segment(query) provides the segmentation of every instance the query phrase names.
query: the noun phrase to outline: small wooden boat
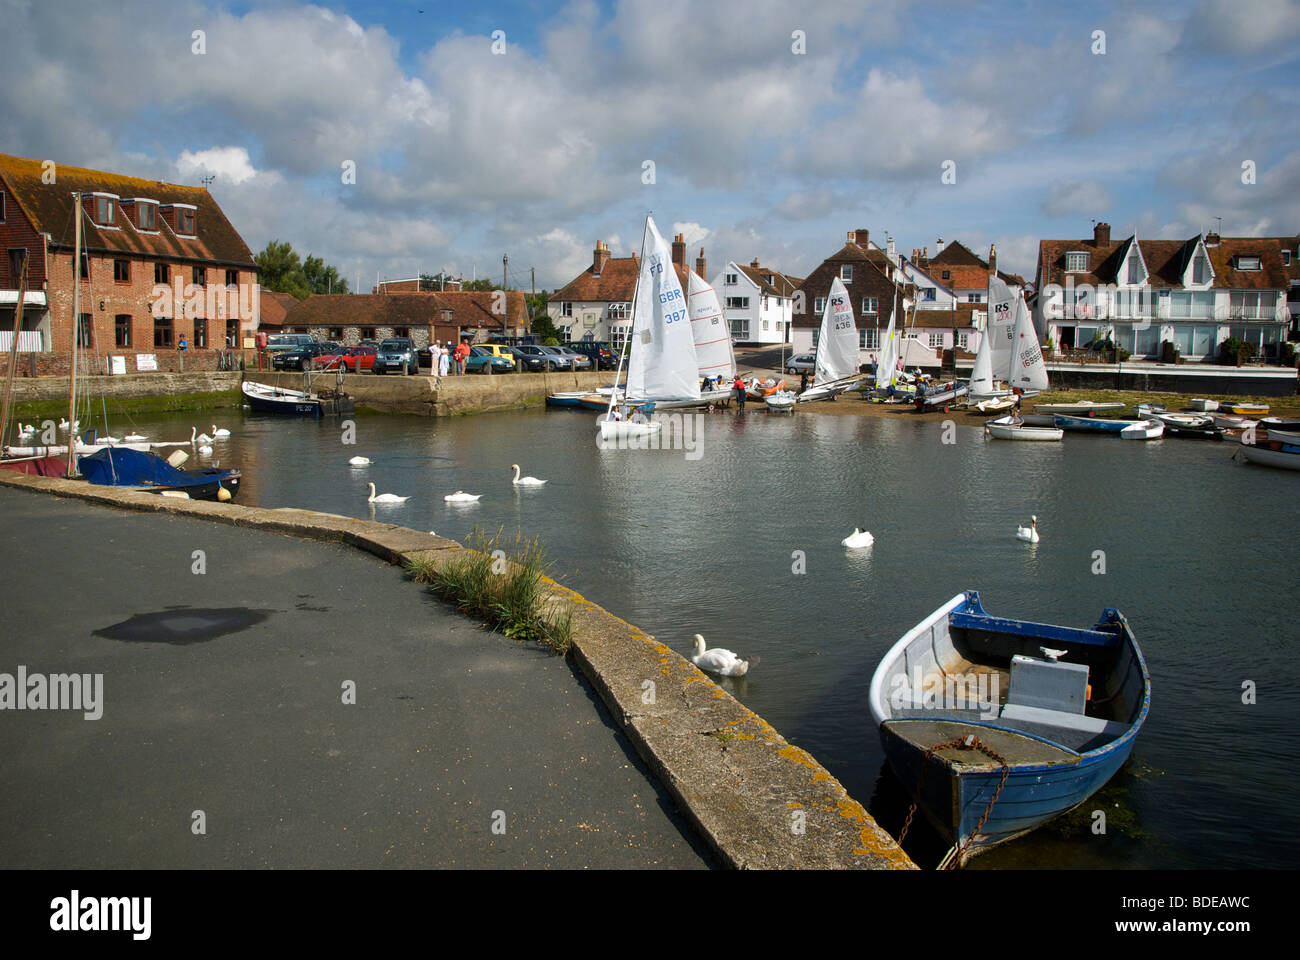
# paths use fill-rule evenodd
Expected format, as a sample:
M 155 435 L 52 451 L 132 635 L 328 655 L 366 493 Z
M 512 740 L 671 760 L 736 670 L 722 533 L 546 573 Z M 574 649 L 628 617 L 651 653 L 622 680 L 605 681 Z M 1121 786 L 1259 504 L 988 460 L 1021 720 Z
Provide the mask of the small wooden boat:
M 1253 427 L 1258 428 L 1260 422 L 1241 415 L 1217 412 L 1210 415 L 1216 427 L 1226 430 L 1243 430 Z
M 974 405 L 974 410 L 982 415 L 993 415 L 1005 412 L 1012 409 L 1015 405 L 1015 397 L 1010 396 L 1000 399 L 993 399 L 980 401 Z
M 1192 398 L 1190 402 L 1191 409 L 1204 412 L 1211 412 L 1219 410 L 1219 402 L 1214 400 L 1199 398 Z
M 1271 431 L 1277 430 L 1290 431 L 1300 431 L 1300 419 L 1273 417 L 1262 417 L 1259 422 L 1259 426 L 1264 429 Z
M 1029 426 L 1021 419 L 1011 416 L 1006 416 L 986 423 L 985 428 L 987 434 L 996 439 L 1023 441 L 1059 441 L 1063 439 L 1063 430 L 1053 426 Z
M 282 388 L 245 380 L 242 385 L 242 391 L 252 410 L 257 412 L 320 417 L 324 412 L 321 398 L 316 394 Z
M 1162 437 L 1165 429 L 1164 423 L 1158 419 L 1144 419 L 1132 423 L 1128 426 L 1121 429 L 1120 434 L 1121 439 L 1132 440 L 1154 440 Z
M 1054 424 L 1061 429 L 1086 432 L 1119 434 L 1124 429 L 1133 425 L 1135 421 L 1125 420 L 1115 420 L 1085 416 L 1076 416 L 1061 414 L 1054 414 Z
M 977 591 L 965 591 L 946 603 L 898 640 L 881 661 L 870 684 L 869 707 L 894 775 L 952 847 L 945 861 L 959 865 L 994 846 L 1024 834 L 1086 801 L 1123 766 L 1150 711 L 1150 679 L 1142 653 L 1123 614 L 1108 607 L 1092 629 L 1078 629 L 991 616 L 983 609 Z
M 1252 463 L 1291 470 L 1300 470 L 1300 447 L 1273 449 L 1269 446 L 1242 442 L 1239 446 L 1234 458 L 1239 454 Z
M 1123 409 L 1128 405 L 1122 402 L 1101 402 L 1081 401 L 1073 403 L 1049 404 L 1037 404 L 1033 407 L 1036 413 L 1057 415 L 1055 414 L 1082 416 L 1091 416 L 1094 412 L 1119 410 Z
M 584 397 L 589 395 L 589 391 L 572 391 L 570 392 L 561 392 L 547 395 L 545 405 L 549 407 L 574 408 L 582 407 L 580 400 Z M 606 399 L 606 406 L 609 401 Z
M 1218 409 L 1223 412 L 1247 416 L 1259 417 L 1268 414 L 1270 407 L 1266 404 L 1258 404 L 1226 401 L 1219 403 Z
M 967 383 L 945 383 L 932 388 L 933 392 L 928 392 L 924 389 L 918 389 L 914 396 L 914 403 L 918 411 L 922 412 L 932 409 L 940 409 L 946 412 L 951 405 L 959 398 L 966 395 L 968 388 Z
M 1163 424 L 1165 434 L 1174 437 L 1219 440 L 1223 439 L 1223 430 L 1215 425 L 1212 417 L 1203 415 L 1168 413 L 1164 407 L 1143 404 L 1138 407 L 1138 415 L 1144 419 L 1157 420 Z

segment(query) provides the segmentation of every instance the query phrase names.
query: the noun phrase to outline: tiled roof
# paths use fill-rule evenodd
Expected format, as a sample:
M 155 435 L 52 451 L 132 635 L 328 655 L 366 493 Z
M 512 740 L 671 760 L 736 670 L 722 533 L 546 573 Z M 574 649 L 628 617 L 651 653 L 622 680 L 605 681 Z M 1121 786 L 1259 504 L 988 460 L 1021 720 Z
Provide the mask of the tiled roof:
M 743 265 L 737 264 L 740 270 L 766 294 L 774 296 L 787 298 L 791 297 L 798 285 L 790 278 L 774 270 L 763 266 Z M 772 277 L 772 283 L 767 280 L 768 276 Z
M 988 284 L 989 264 L 958 241 L 951 241 L 937 255 L 928 259 L 922 258 L 918 265 L 933 278 L 951 289 L 986 289 Z M 998 270 L 998 277 L 1009 285 L 1021 287 L 1026 286 L 1023 276 Z M 950 272 L 946 279 L 943 275 L 944 271 Z
M 298 304 L 298 300 L 291 295 L 260 288 L 259 293 L 259 312 L 261 325 L 282 326 L 289 310 Z
M 1213 289 L 1286 289 L 1289 285 L 1289 270 L 1282 260 L 1282 252 L 1287 240 L 1276 238 L 1222 238 L 1217 245 L 1206 245 L 1214 274 Z M 1087 284 L 1096 285 L 1117 283 L 1132 238 L 1099 243 L 1094 240 L 1040 240 L 1040 262 L 1046 266 L 1046 282 L 1064 285 L 1069 275 L 1075 285 Z M 1181 287 L 1184 269 L 1195 251 L 1199 236 L 1184 240 L 1138 240 L 1137 245 L 1149 275 L 1147 283 L 1154 288 Z M 1066 272 L 1066 254 L 1072 252 L 1088 252 L 1089 268 L 1085 271 Z M 1243 255 L 1260 257 L 1261 270 L 1237 270 L 1236 258 Z
M 815 311 L 816 299 L 827 296 L 835 278 L 839 276 L 843 264 L 863 264 L 866 268 L 853 270 L 853 279 L 845 283 L 853 303 L 858 325 L 863 326 L 859 308 L 861 296 L 875 296 L 878 301 L 877 326 L 885 327 L 894 308 L 893 303 L 895 284 L 888 279 L 877 259 L 857 243 L 848 243 L 836 253 L 829 257 L 797 285 L 797 289 L 804 294 L 805 308 L 803 313 L 795 313 L 791 326 L 798 328 L 819 327 L 822 317 Z M 912 287 L 899 286 L 899 297 L 905 296 Z
M 548 302 L 631 302 L 634 297 L 639 267 L 639 257 L 635 255 L 625 258 L 611 258 L 606 262 L 599 278 L 593 274 L 594 265 L 586 270 L 571 282 L 548 297 Z M 685 267 L 674 263 L 674 269 L 684 292 L 687 288 L 689 278 Z
M 161 204 L 187 204 L 195 206 L 195 238 L 177 236 L 158 211 L 155 232 L 141 232 L 133 224 L 126 208 L 117 207 L 115 222 L 119 229 L 102 228 L 93 222 L 89 209 L 83 213 L 83 243 L 86 249 L 137 254 L 160 259 L 205 261 L 257 269 L 250 250 L 206 188 L 178 185 L 59 164 L 56 168 L 56 183 L 42 183 L 43 161 L 0 154 L 0 177 L 6 185 L 14 203 L 38 232 L 50 233 L 54 245 L 70 248 L 74 245 L 74 192 L 97 192 L 114 194 L 123 200 L 142 198 L 156 200 Z
M 491 311 L 493 291 L 446 292 L 434 293 L 384 294 L 314 294 L 290 306 L 280 324 L 286 326 L 418 326 L 449 323 L 463 327 L 501 327 L 504 319 Z M 506 293 L 506 308 L 509 325 L 525 325 L 527 318 L 525 295 L 518 290 Z M 274 323 L 268 320 L 264 306 L 262 324 Z M 451 310 L 451 318 L 444 319 L 443 310 Z

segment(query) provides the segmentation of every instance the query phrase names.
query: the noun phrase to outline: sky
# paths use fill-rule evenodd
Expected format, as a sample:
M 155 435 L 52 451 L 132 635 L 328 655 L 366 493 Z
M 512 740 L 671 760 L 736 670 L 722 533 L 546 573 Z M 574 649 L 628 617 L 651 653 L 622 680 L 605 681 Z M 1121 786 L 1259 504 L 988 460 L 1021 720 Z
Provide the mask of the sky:
M 1117 237 L 1184 238 L 1219 229 L 1226 237 L 1300 233 L 1300 0 L 1185 0 L 1181 2 L 1002 2 L 878 0 L 611 0 L 607 2 L 272 2 L 0 0 L 6 43 L 0 66 L 0 152 L 190 185 L 213 176 L 210 190 L 254 253 L 276 239 L 333 263 L 355 288 L 424 271 L 501 278 L 506 254 L 511 288 L 556 289 L 588 267 L 596 240 L 607 241 L 615 257 L 636 253 L 648 212 L 664 234 L 684 233 L 691 261 L 703 246 L 712 278 L 729 259 L 804 276 L 843 245 L 847 231 L 865 227 L 880 245 L 890 235 L 903 253 L 957 239 L 983 256 L 996 243 L 1000 268 L 1032 276 L 1040 238 L 1083 238 L 1103 219 Z

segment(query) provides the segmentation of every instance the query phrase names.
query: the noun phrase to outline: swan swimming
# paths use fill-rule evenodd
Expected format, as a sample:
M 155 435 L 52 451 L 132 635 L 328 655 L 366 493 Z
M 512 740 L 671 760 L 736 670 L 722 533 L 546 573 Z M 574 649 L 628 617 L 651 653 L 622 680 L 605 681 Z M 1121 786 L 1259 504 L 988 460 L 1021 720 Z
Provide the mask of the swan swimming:
M 1034 543 L 1038 543 L 1040 539 L 1036 526 L 1037 522 L 1037 516 L 1031 516 L 1032 525 L 1029 527 L 1024 527 L 1018 526 L 1016 534 L 1017 538 L 1023 541 Z
M 211 425 L 213 439 L 214 438 L 227 438 L 231 436 L 230 430 L 223 428 L 218 428 L 215 424 Z
M 855 527 L 854 532 L 849 536 L 845 538 L 841 541 L 843 546 L 850 548 L 862 548 L 870 546 L 874 543 L 874 538 L 870 532 Z
M 404 502 L 410 498 L 403 496 L 399 496 L 387 493 L 376 496 L 375 491 L 375 484 L 372 482 L 368 484 L 369 492 L 368 502 L 375 503 L 399 503 Z
M 471 502 L 478 501 L 482 495 L 473 495 L 459 491 L 445 496 L 444 500 L 450 502 Z
M 350 465 L 357 466 L 368 465 L 374 462 L 368 458 L 357 456 L 352 458 L 348 461 Z
M 196 428 L 192 426 L 191 444 L 199 443 L 204 444 L 210 443 L 213 438 L 208 436 L 207 434 L 198 434 Z
M 520 468 L 518 464 L 512 464 L 514 475 L 513 484 L 518 485 L 538 486 L 546 483 L 548 481 L 529 476 L 520 478 Z
M 750 665 L 749 661 L 742 660 L 732 651 L 721 648 L 707 649 L 703 635 L 695 634 L 696 653 L 691 659 L 695 665 L 706 672 L 726 676 L 742 676 L 746 674 Z

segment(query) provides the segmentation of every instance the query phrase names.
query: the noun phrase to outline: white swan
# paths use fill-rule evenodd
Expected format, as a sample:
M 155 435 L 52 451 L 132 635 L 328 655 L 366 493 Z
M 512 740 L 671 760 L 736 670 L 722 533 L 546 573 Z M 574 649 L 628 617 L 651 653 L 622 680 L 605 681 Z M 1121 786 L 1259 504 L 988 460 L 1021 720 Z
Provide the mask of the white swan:
M 370 459 L 358 456 L 352 458 L 348 461 L 350 465 L 357 466 L 368 465 L 372 463 Z
M 59 421 L 58 428 L 61 430 L 68 431 L 69 423 L 65 417 Z M 74 422 L 73 427 L 74 430 L 79 430 L 80 426 L 80 421 L 79 419 Z
M 1038 543 L 1040 539 L 1036 526 L 1037 522 L 1037 516 L 1031 516 L 1032 525 L 1029 527 L 1018 526 L 1016 534 L 1017 538 L 1023 541 L 1034 543 Z
M 518 464 L 512 464 L 514 475 L 513 484 L 518 485 L 538 486 L 546 483 L 548 481 L 529 476 L 520 478 L 520 468 Z
M 33 423 L 25 426 L 20 423 L 18 423 L 20 436 L 25 437 L 33 436 L 36 432 L 36 427 Z
M 706 644 L 702 635 L 696 634 L 695 639 L 696 654 L 692 658 L 692 662 L 701 669 L 707 672 L 724 676 L 742 676 L 746 674 L 750 665 L 748 661 L 742 660 L 733 652 L 722 648 L 706 649 Z
M 204 444 L 209 443 L 214 439 L 203 432 L 197 435 L 197 442 Z
M 854 532 L 849 536 L 845 538 L 841 541 L 843 546 L 853 549 L 871 546 L 874 542 L 874 538 L 870 532 L 855 527 Z
M 95 441 L 95 445 L 110 445 L 120 443 L 122 439 L 107 435 L 102 437 L 97 437 Z
M 473 495 L 460 491 L 456 491 L 455 493 L 445 496 L 444 500 L 450 502 L 473 502 L 479 500 L 482 495 Z
M 215 424 L 211 425 L 213 439 L 214 438 L 227 438 L 231 436 L 230 430 L 223 428 L 218 428 Z
M 369 492 L 368 502 L 375 503 L 398 503 L 405 502 L 409 497 L 395 495 L 387 493 L 376 496 L 375 491 L 375 484 L 372 482 L 368 484 Z
M 198 452 L 202 455 L 211 455 L 214 448 L 210 445 L 205 443 L 198 447 Z

